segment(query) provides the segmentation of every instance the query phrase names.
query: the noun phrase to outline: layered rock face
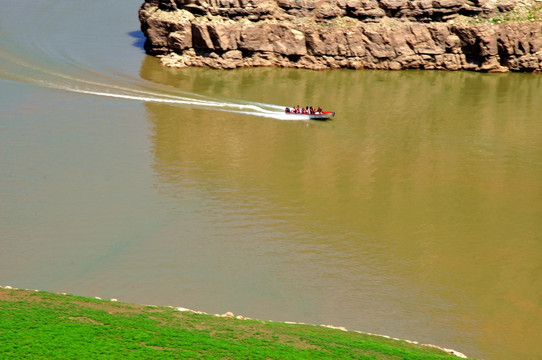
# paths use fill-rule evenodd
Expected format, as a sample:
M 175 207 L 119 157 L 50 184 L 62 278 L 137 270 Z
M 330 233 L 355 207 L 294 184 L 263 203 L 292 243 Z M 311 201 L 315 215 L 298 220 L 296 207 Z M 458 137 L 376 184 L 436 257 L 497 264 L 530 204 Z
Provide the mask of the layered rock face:
M 226 69 L 257 66 L 275 66 L 317 69 L 335 68 L 472 70 L 494 72 L 518 71 L 537 72 L 542 70 L 542 22 L 525 9 L 533 9 L 533 5 L 526 0 L 319 0 L 146 0 L 139 12 L 142 30 L 147 38 L 145 47 L 148 54 L 159 55 L 165 65 L 174 67 L 199 66 Z M 521 9 L 525 15 L 520 21 L 508 21 L 507 14 L 518 14 Z

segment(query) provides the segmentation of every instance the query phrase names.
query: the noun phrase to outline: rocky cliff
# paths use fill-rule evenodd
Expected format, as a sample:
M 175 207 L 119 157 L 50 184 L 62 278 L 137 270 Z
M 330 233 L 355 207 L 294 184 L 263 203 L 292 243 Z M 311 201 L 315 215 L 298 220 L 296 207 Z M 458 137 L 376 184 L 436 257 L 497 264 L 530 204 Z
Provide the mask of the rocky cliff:
M 268 0 L 146 0 L 138 12 L 142 30 L 147 38 L 145 48 L 149 54 L 161 56 L 163 64 L 174 67 L 197 66 L 227 69 L 256 66 L 277 66 L 316 69 L 334 68 L 471 70 L 494 72 L 519 71 L 533 72 L 542 70 L 542 21 L 540 16 L 542 5 L 540 0 Z

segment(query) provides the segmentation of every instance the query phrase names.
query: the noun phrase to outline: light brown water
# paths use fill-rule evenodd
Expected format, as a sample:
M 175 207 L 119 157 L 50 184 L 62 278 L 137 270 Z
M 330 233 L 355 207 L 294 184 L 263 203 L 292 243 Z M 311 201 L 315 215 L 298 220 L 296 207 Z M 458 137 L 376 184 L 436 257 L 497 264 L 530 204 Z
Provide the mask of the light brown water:
M 482 359 L 542 359 L 542 301 L 542 79 L 539 75 L 424 72 L 329 71 L 317 72 L 282 69 L 250 69 L 224 72 L 205 69 L 168 70 L 142 52 L 136 12 L 140 3 L 126 0 L 105 5 L 80 1 L 65 3 L 44 0 L 3 3 L 0 23 L 0 284 L 113 298 L 126 301 L 181 306 L 216 313 L 228 311 L 256 318 L 330 324 L 450 347 Z M 330 122 L 281 120 L 281 106 L 315 104 L 338 112 Z

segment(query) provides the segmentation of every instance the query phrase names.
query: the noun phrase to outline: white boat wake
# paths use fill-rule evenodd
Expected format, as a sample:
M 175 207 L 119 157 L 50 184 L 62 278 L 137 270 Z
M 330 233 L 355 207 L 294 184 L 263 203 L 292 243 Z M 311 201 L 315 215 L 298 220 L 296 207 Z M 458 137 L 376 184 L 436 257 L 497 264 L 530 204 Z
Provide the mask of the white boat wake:
M 127 93 L 99 91 L 63 86 L 57 86 L 50 84 L 49 86 L 57 89 L 91 95 L 154 103 L 161 103 L 177 105 L 185 107 L 219 111 L 271 118 L 279 120 L 289 120 L 293 121 L 308 120 L 297 116 L 284 113 L 284 107 L 276 105 L 270 104 L 246 102 L 221 101 L 215 100 L 204 100 L 195 98 L 160 94 L 156 94 L 134 90 L 129 90 L 133 94 Z
M 14 68 L 14 72 L 3 77 L 20 82 L 31 83 L 48 88 L 82 94 L 136 101 L 155 103 L 161 103 L 205 110 L 220 111 L 252 116 L 271 118 L 279 120 L 288 120 L 297 121 L 306 119 L 284 113 L 284 107 L 278 105 L 238 100 L 211 98 L 196 94 L 183 92 L 173 88 L 161 89 L 159 91 L 143 90 L 126 86 L 113 85 L 109 83 L 87 80 L 78 76 L 72 76 L 52 71 L 37 64 L 11 57 L 2 56 L 4 60 L 8 60 Z M 149 87 L 156 87 L 156 84 L 149 83 Z M 183 95 L 168 94 L 166 92 L 173 92 Z

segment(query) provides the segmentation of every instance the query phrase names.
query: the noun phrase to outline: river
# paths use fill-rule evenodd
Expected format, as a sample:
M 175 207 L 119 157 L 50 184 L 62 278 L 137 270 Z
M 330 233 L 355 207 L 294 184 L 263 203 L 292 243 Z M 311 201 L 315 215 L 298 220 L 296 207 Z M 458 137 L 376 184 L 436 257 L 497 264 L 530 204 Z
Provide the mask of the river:
M 333 325 L 453 348 L 475 358 L 497 360 L 542 358 L 542 151 L 542 77 L 537 74 L 485 74 L 466 72 L 313 71 L 269 68 L 222 71 L 207 69 L 168 69 L 143 52 L 137 12 L 141 1 L 121 0 L 110 2 L 32 0 L 0 2 L 0 284 L 150 304 L 180 306 L 213 313 L 232 312 L 253 318 Z M 331 122 L 288 120 L 280 111 L 286 105 L 316 105 L 338 113 Z

